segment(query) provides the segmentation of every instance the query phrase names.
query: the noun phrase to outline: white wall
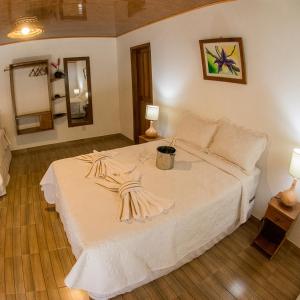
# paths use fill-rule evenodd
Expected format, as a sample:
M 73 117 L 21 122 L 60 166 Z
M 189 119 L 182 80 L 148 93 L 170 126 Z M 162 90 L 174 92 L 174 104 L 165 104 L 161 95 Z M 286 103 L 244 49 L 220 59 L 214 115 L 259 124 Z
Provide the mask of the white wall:
M 160 129 L 163 134 L 167 134 L 172 126 L 174 110 L 183 109 L 191 110 L 200 115 L 213 118 L 226 117 L 239 124 L 266 132 L 270 137 L 270 145 L 260 163 L 263 173 L 258 193 L 254 215 L 259 217 L 263 215 L 270 197 L 288 186 L 292 180 L 288 174 L 289 161 L 293 147 L 300 146 L 300 59 L 298 54 L 300 47 L 300 16 L 300 0 L 236 0 L 238 1 L 203 8 L 151 25 L 122 36 L 117 40 L 118 52 L 120 109 L 122 132 L 129 137 L 133 138 L 132 117 L 132 101 L 130 55 L 130 47 L 151 41 L 154 97 L 154 102 L 164 107 L 160 119 Z M 243 37 L 248 79 L 248 84 L 244 85 L 203 80 L 200 53 L 198 41 L 202 39 L 221 37 Z M 300 246 L 300 219 L 290 234 L 290 239 Z
M 70 39 L 54 39 L 34 41 L 13 44 L 0 47 L 0 112 L 1 124 L 6 128 L 14 149 L 26 148 L 35 146 L 104 135 L 118 133 L 120 132 L 118 87 L 117 64 L 116 39 L 110 38 L 74 38 Z M 68 128 L 66 116 L 65 118 L 55 120 L 55 130 L 17 136 L 14 123 L 10 88 L 9 73 L 3 71 L 13 60 L 21 58 L 47 56 L 51 55 L 54 62 L 60 57 L 62 61 L 63 57 L 90 56 L 91 72 L 92 94 L 94 121 L 93 125 Z M 61 67 L 64 64 L 61 60 Z

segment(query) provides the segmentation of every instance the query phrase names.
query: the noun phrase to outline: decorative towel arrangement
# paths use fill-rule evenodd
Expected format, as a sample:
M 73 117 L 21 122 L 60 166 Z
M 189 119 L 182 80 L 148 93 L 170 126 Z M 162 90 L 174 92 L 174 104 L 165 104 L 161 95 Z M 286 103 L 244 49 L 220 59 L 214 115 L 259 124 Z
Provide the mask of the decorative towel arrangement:
M 130 222 L 133 218 L 133 220 L 142 221 L 157 216 L 166 211 L 172 207 L 174 203 L 158 197 L 148 191 L 142 186 L 141 182 L 141 178 L 140 173 L 136 171 L 130 174 L 123 173 L 119 175 L 115 176 L 115 175 L 108 176 L 104 179 L 97 180 L 96 183 L 109 190 L 113 192 L 117 192 L 121 200 L 120 221 L 125 222 Z
M 92 175 L 97 179 L 95 183 L 113 192 L 117 192 L 121 200 L 120 219 L 121 222 L 130 222 L 133 220 L 142 221 L 149 219 L 169 210 L 174 204 L 174 202 L 156 196 L 144 188 L 141 183 L 141 174 L 136 170 L 138 166 L 135 166 L 129 170 L 112 158 L 116 155 L 112 152 L 98 152 L 94 151 L 94 153 L 80 156 L 76 158 L 91 164 L 91 166 L 85 177 Z
M 91 166 L 88 172 L 85 176 L 86 177 L 90 176 L 93 170 L 94 170 L 93 176 L 96 177 L 101 177 L 105 178 L 107 175 L 107 166 L 108 160 L 105 159 L 108 158 L 113 158 L 116 154 L 117 153 L 112 151 L 108 152 L 104 151 L 100 152 L 98 152 L 94 150 L 94 152 L 89 154 L 78 156 L 75 158 L 84 161 L 90 164 L 91 164 Z

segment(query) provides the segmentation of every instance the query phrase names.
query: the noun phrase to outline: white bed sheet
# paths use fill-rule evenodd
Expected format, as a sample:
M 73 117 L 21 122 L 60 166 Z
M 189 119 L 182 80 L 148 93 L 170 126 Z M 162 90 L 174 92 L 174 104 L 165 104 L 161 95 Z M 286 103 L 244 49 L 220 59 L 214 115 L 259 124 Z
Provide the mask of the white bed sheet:
M 2 196 L 6 194 L 6 186 L 8 185 L 10 177 L 9 174 L 9 168 L 11 160 L 11 152 L 10 150 L 8 141 L 5 135 L 4 129 L 0 129 L 0 196 Z
M 127 224 L 119 221 L 119 199 L 117 195 L 95 184 L 93 178 L 83 178 L 89 166 L 83 162 L 73 158 L 65 159 L 52 163 L 41 182 L 47 202 L 55 204 L 64 225 L 65 230 L 77 261 L 65 281 L 67 286 L 85 290 L 95 299 L 109 298 L 137 287 L 176 268 L 204 252 L 246 220 L 249 212 L 249 200 L 254 197 L 258 182 L 260 172 L 257 168 L 252 175 L 246 175 L 237 168 L 211 155 L 195 153 L 177 148 L 175 169 L 166 171 L 158 170 L 155 166 L 156 147 L 166 142 L 155 142 L 118 149 L 116 159 L 121 162 L 134 164 L 148 156 L 140 168 L 143 175 L 142 183 L 145 188 L 160 197 L 171 197 L 175 202 L 175 207 L 165 214 L 143 223 L 137 222 Z

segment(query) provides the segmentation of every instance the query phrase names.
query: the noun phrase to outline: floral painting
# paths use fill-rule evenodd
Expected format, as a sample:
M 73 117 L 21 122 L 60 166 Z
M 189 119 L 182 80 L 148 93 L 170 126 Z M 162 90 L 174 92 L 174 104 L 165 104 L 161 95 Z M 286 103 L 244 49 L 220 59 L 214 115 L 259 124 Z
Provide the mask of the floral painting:
M 240 83 L 246 84 L 246 82 L 243 49 L 242 38 L 221 38 L 219 39 L 200 40 L 200 45 L 204 79 L 211 80 L 224 81 Z

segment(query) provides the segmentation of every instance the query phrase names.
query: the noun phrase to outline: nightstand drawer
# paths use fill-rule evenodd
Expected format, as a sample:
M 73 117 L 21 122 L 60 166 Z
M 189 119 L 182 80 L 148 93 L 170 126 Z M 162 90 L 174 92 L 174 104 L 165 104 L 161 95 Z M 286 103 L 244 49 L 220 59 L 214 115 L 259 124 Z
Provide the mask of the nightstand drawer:
M 292 223 L 292 221 L 273 207 L 269 205 L 265 217 L 272 221 L 277 225 L 286 230 L 288 230 Z

